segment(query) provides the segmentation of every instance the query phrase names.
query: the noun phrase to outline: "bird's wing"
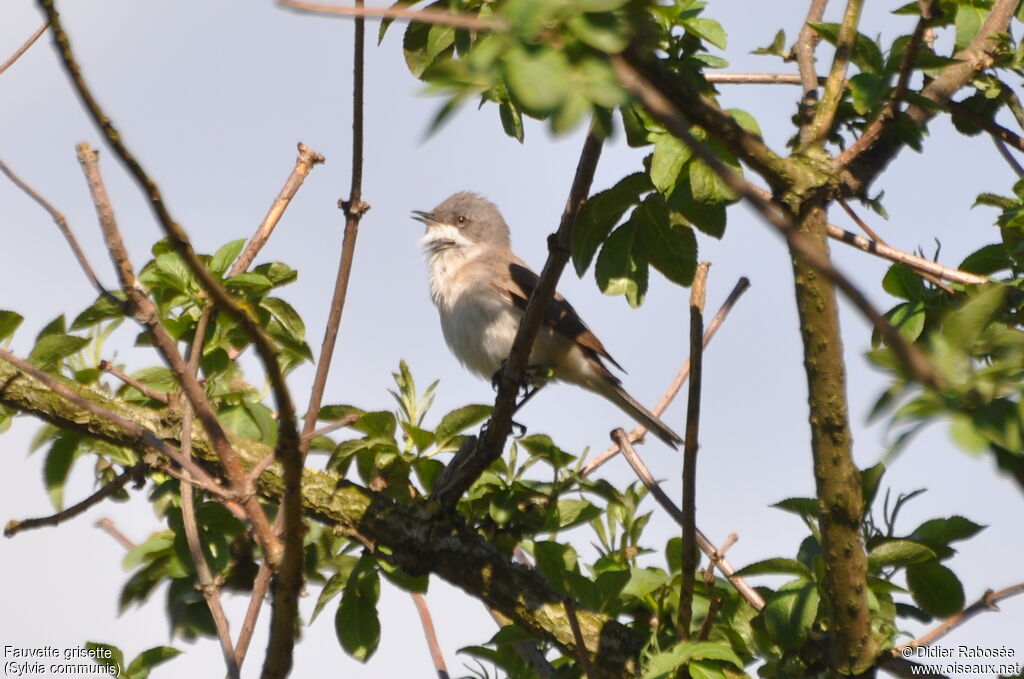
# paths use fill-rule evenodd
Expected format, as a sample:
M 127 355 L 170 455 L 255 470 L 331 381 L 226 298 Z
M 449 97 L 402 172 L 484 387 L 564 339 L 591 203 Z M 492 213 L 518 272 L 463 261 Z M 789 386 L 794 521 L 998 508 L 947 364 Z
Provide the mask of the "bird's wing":
M 563 296 L 556 292 L 546 311 L 544 322 L 560 333 L 572 339 L 588 353 L 606 359 L 621 371 L 626 372 L 619 363 L 612 358 L 596 335 L 589 329 L 572 306 Z M 493 285 L 498 293 L 508 299 L 521 310 L 525 310 L 529 298 L 537 284 L 539 277 L 516 257 L 508 266 L 509 278 L 494 279 Z

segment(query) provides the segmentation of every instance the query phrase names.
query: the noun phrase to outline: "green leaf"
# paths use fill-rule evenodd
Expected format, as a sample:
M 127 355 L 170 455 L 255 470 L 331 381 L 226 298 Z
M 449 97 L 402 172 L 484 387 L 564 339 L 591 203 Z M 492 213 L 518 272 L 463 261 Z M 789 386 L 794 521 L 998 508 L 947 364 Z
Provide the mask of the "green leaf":
M 676 670 L 683 665 L 689 663 L 691 668 L 695 667 L 692 661 L 711 660 L 727 661 L 738 669 L 743 669 L 743 662 L 727 643 L 708 641 L 684 641 L 679 643 L 668 652 L 653 655 L 648 664 L 646 673 L 642 675 L 642 679 L 658 679 L 675 674 Z M 710 663 L 698 665 L 698 673 L 693 676 L 706 676 L 725 677 L 722 673 L 715 674 L 711 668 L 716 666 Z M 712 674 L 698 674 L 703 670 Z
M 115 646 L 97 642 L 85 642 L 84 647 L 88 650 L 96 652 L 94 658 L 95 662 L 101 666 L 112 670 L 112 676 L 122 676 L 125 666 L 123 653 L 119 648 Z
M 637 598 L 642 598 L 669 582 L 669 576 L 662 569 L 633 567 L 630 571 L 630 577 L 629 581 L 622 590 L 623 596 L 631 596 Z
M 627 222 L 613 231 L 606 241 L 598 256 L 595 268 L 595 276 L 599 288 L 606 295 L 624 295 L 631 307 L 638 307 L 643 301 L 648 285 L 648 265 L 646 250 L 639 241 L 638 232 L 640 228 L 636 219 L 636 209 Z
M 997 243 L 984 246 L 967 256 L 961 263 L 958 268 L 968 272 L 986 276 L 1011 268 L 1012 264 L 1005 245 Z
M 749 564 L 738 571 L 738 575 L 747 576 L 773 574 L 790 574 L 810 579 L 812 575 L 808 568 L 802 563 L 794 559 L 782 558 L 772 558 Z
M 528 50 L 520 46 L 513 46 L 505 55 L 503 62 L 505 79 L 511 96 L 520 108 L 530 115 L 540 118 L 547 117 L 560 109 L 570 93 L 569 63 L 564 53 L 552 48 L 544 47 Z
M 967 47 L 977 34 L 989 13 L 991 9 L 964 3 L 958 6 L 956 11 L 955 26 L 956 35 L 954 49 L 958 51 Z
M 49 334 L 39 339 L 27 357 L 28 362 L 45 371 L 53 371 L 62 360 L 76 353 L 89 343 L 89 339 L 70 335 L 58 334 Z
M 522 117 L 518 108 L 509 101 L 503 101 L 499 103 L 499 112 L 501 123 L 506 134 L 522 143 L 524 139 L 524 131 Z
M 548 461 L 552 467 L 559 469 L 567 467 L 576 457 L 565 452 L 558 447 L 547 434 L 535 434 L 518 439 L 518 444 L 525 448 L 531 455 Z
M 852 97 L 853 107 L 858 114 L 865 115 L 875 107 L 881 104 L 888 90 L 888 86 L 886 78 L 876 73 L 862 72 L 851 77 L 848 82 Z
M 913 531 L 909 538 L 928 544 L 948 545 L 950 542 L 969 539 L 985 528 L 985 527 L 961 516 L 953 516 L 948 518 L 939 518 L 926 521 Z
M 258 273 L 245 272 L 225 279 L 224 283 L 227 288 L 234 291 L 252 294 L 263 292 L 274 286 L 270 279 Z
M 280 298 L 268 297 L 260 300 L 260 307 L 270 313 L 273 319 L 277 321 L 286 332 L 290 338 L 297 342 L 304 342 L 305 332 L 304 322 L 292 306 Z
M 686 144 L 670 133 L 651 135 L 655 146 L 651 161 L 649 173 L 652 182 L 659 191 L 667 195 L 674 186 L 682 167 L 692 157 L 692 152 Z
M 812 498 L 787 498 L 771 505 L 773 507 L 792 512 L 802 516 L 815 518 L 819 515 L 820 509 L 817 499 Z
M 158 646 L 146 650 L 135 657 L 126 669 L 125 675 L 133 679 L 146 679 L 154 667 L 163 664 L 183 653 L 178 649 L 167 646 Z
M 429 27 L 426 45 L 426 57 L 431 63 L 439 56 L 453 45 L 455 38 L 455 27 L 440 24 L 436 24 Z
M 876 43 L 861 33 L 857 33 L 852 52 L 852 61 L 863 71 L 882 73 L 884 69 L 884 62 L 880 48 Z M 840 24 L 834 23 L 819 23 L 809 22 L 808 24 L 826 41 L 835 46 L 838 41 Z
M 570 16 L 566 24 L 570 31 L 583 42 L 601 52 L 608 54 L 616 54 L 622 51 L 627 46 L 629 38 L 629 28 L 616 14 L 606 13 L 596 13 L 584 11 Z
M 715 238 L 722 238 L 725 230 L 727 217 L 725 204 L 713 204 L 697 202 L 694 198 L 690 181 L 689 172 L 681 174 L 668 199 L 668 206 L 670 210 L 670 220 L 675 221 L 682 220 L 697 227 L 701 231 Z
M 6 310 L 0 310 L 0 341 L 5 340 L 13 335 L 24 319 L 21 315 L 15 312 Z
M 213 256 L 209 264 L 209 270 L 218 277 L 224 274 L 242 251 L 246 243 L 246 239 L 239 239 L 229 242 L 219 248 Z
M 55 440 L 47 453 L 44 465 L 44 480 L 49 498 L 54 508 L 59 511 L 63 509 L 63 493 L 69 472 L 78 452 L 81 439 L 79 435 L 63 431 Z
M 905 265 L 900 263 L 894 263 L 885 274 L 882 284 L 883 289 L 893 296 L 909 300 L 922 301 L 926 293 L 922 280 L 915 272 Z
M 465 430 L 486 419 L 492 414 L 492 406 L 479 404 L 472 404 L 455 409 L 443 416 L 434 432 L 439 450 L 445 450 L 451 443 L 454 437 Z
M 882 479 L 886 471 L 886 467 L 883 463 L 879 463 L 869 468 L 860 471 L 863 504 L 866 512 L 871 507 Z
M 717 47 L 722 50 L 725 50 L 727 46 L 727 36 L 721 25 L 713 19 L 696 17 L 684 20 L 682 23 L 686 31 L 693 34 Z
M 295 281 L 298 277 L 298 273 L 286 264 L 279 262 L 272 262 L 259 265 L 252 272 L 269 280 L 273 287 L 279 287 Z
M 752 51 L 751 54 L 758 55 L 769 55 L 778 56 L 787 61 L 790 57 L 790 52 L 786 45 L 786 36 L 785 31 L 780 29 L 776 34 L 771 44 L 764 47 L 758 48 Z
M 814 584 L 802 579 L 785 585 L 769 599 L 762 613 L 766 629 L 773 640 L 783 648 L 794 650 L 802 646 L 816 617 L 819 601 L 817 589 Z
M 873 547 L 868 554 L 868 565 L 870 570 L 874 571 L 887 566 L 905 566 L 920 563 L 934 559 L 936 555 L 934 551 L 926 545 L 912 540 L 902 539 L 888 539 Z
M 367 412 L 354 406 L 341 404 L 323 406 L 319 411 L 317 417 L 317 421 L 335 422 L 352 415 L 360 416 Z
M 589 266 L 598 248 L 621 218 L 629 207 L 640 203 L 640 195 L 653 189 L 648 176 L 644 173 L 635 173 L 622 178 L 611 188 L 592 195 L 584 204 L 575 222 L 572 246 L 572 258 L 578 276 L 582 276 Z
M 737 200 L 738 196 L 710 166 L 697 158 L 688 163 L 690 184 L 694 200 L 700 203 L 716 205 L 731 203 Z M 735 158 L 728 154 L 719 154 L 724 163 L 737 173 L 742 174 L 741 168 Z
M 685 286 L 691 283 L 695 273 L 697 261 L 697 245 L 694 233 L 691 228 L 671 224 L 663 197 L 659 194 L 650 194 L 634 212 L 634 217 L 640 228 L 640 237 L 646 249 L 646 257 L 654 267 L 672 282 Z
M 335 631 L 342 648 L 355 659 L 366 663 L 379 646 L 381 628 L 377 610 L 380 591 L 379 576 L 374 566 L 374 558 L 368 555 L 364 555 L 351 573 L 335 617 Z
M 369 439 L 374 439 L 393 442 L 397 427 L 397 422 L 393 413 L 389 411 L 371 411 L 361 415 L 357 421 L 353 424 L 353 428 L 366 434 Z
M 963 586 L 953 571 L 939 563 L 933 561 L 908 566 L 906 573 L 908 587 L 915 602 L 923 609 L 935 617 L 945 618 L 962 610 L 965 600 Z
M 95 302 L 76 317 L 71 326 L 72 331 L 85 329 L 110 318 L 119 318 L 124 316 L 124 312 L 121 306 L 105 294 L 100 294 Z M 123 303 L 127 299 L 124 291 L 117 290 L 109 294 Z

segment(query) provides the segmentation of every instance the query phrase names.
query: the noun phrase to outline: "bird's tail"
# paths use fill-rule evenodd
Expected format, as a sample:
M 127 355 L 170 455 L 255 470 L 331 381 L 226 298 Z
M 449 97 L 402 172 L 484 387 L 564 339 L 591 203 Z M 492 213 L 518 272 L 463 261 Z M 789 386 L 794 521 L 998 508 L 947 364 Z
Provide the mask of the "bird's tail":
M 618 406 L 621 410 L 644 426 L 661 440 L 674 449 L 683 442 L 683 438 L 680 436 L 626 392 L 619 384 L 609 380 L 603 380 L 599 385 L 599 392 Z

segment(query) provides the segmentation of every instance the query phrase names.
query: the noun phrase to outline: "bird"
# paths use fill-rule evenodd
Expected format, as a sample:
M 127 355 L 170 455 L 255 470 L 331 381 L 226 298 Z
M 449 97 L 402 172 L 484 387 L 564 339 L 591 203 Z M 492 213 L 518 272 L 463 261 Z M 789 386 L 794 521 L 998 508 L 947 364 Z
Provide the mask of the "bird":
M 411 217 L 427 226 L 419 242 L 427 261 L 430 296 L 438 310 L 444 340 L 454 357 L 471 372 L 492 380 L 508 357 L 527 303 L 540 278 L 511 249 L 510 230 L 496 205 L 477 193 L 462 191 L 450 196 L 430 211 L 414 210 Z M 620 379 L 613 374 L 607 364 L 624 371 L 563 295 L 556 293 L 549 305 L 531 351 L 529 365 L 545 368 L 553 379 L 573 384 L 605 397 L 674 449 L 683 439 L 623 389 Z

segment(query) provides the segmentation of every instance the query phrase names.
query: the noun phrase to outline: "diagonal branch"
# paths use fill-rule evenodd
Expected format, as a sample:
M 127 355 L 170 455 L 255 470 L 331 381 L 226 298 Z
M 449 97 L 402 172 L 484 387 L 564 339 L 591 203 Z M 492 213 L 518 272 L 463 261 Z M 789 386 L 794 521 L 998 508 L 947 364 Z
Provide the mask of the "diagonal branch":
M 864 294 L 844 275 L 837 269 L 827 256 L 818 251 L 799 230 L 789 215 L 775 204 L 762 197 L 758 190 L 721 162 L 715 154 L 693 137 L 686 122 L 681 118 L 672 102 L 653 86 L 621 56 L 612 56 L 611 61 L 621 82 L 641 100 L 649 112 L 675 136 L 681 140 L 727 184 L 729 188 L 750 202 L 767 222 L 783 236 L 791 250 L 798 253 L 835 284 L 863 315 L 874 325 L 905 368 L 913 377 L 925 385 L 936 386 L 939 378 L 921 351 L 908 342 L 874 307 Z
M 75 257 L 86 276 L 97 291 L 120 305 L 120 301 L 113 297 L 100 282 L 69 226 L 65 216 L 30 186 L 22 180 L 4 163 L 0 160 L 0 169 L 13 183 L 47 212 L 51 217 L 67 241 Z
M 988 611 L 998 611 L 998 602 L 1011 597 L 1024 593 L 1024 582 L 998 591 L 989 589 L 976 601 L 959 612 L 945 620 L 939 625 L 924 635 L 906 644 L 893 648 L 891 652 L 894 657 L 899 657 L 904 649 L 930 645 L 940 639 L 957 627 L 962 625 L 977 614 Z
M 4 72 L 20 58 L 41 36 L 49 26 L 49 22 L 44 22 L 12 55 L 0 65 L 0 75 Z
M 750 287 L 750 280 L 742 276 L 737 282 L 725 301 L 721 306 L 704 333 L 702 341 L 703 348 L 707 347 L 740 297 Z M 688 357 L 663 395 L 651 411 L 654 415 L 659 417 L 673 400 L 690 373 L 691 362 Z M 613 443 L 612 445 L 581 468 L 579 473 L 582 477 L 590 474 L 620 452 L 619 447 Z M 629 434 L 628 438 L 631 443 L 635 443 L 643 439 L 647 431 L 647 427 L 638 424 Z
M 92 494 L 76 504 L 50 516 L 20 520 L 11 520 L 4 526 L 4 537 L 12 537 L 22 531 L 48 526 L 55 526 L 81 514 L 121 489 L 131 480 L 140 478 L 147 465 L 140 462 L 126 469 L 112 480 L 102 486 Z
M 931 24 L 938 0 L 920 0 L 920 17 L 906 47 L 898 76 L 896 87 L 884 106 L 870 123 L 854 144 L 840 154 L 835 163 L 838 168 L 845 166 L 879 139 L 889 122 L 897 116 L 900 104 L 907 94 L 910 77 L 927 29 Z

